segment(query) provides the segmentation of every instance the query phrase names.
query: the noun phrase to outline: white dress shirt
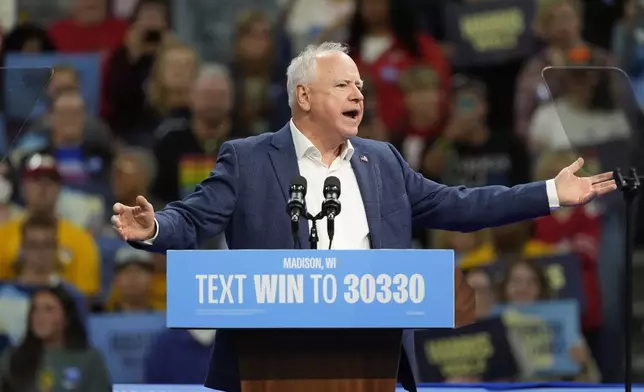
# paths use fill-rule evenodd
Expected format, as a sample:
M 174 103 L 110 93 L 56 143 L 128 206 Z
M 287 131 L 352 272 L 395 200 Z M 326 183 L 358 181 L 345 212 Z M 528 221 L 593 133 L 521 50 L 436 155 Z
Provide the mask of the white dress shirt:
M 329 176 L 336 176 L 341 182 L 341 194 L 339 199 L 341 204 L 341 212 L 335 219 L 335 231 L 332 249 L 370 249 L 368 221 L 356 177 L 350 162 L 354 149 L 349 140 L 341 153 L 329 167 L 322 163 L 320 151 L 300 132 L 291 119 L 289 124 L 292 135 L 300 174 L 307 179 L 307 193 L 305 199 L 307 210 L 312 216 L 320 212 L 323 199 L 323 186 L 325 179 Z M 329 249 L 329 240 L 326 223 L 326 217 L 317 223 L 319 240 L 317 249 Z M 560 205 L 554 180 L 546 180 L 546 187 L 548 199 L 551 210 L 557 209 Z M 159 225 L 155 218 L 156 230 L 154 237 L 141 243 L 151 245 L 158 235 L 159 231 Z
M 300 175 L 306 178 L 308 187 L 305 199 L 308 213 L 315 216 L 320 212 L 322 203 L 324 199 L 323 188 L 326 177 L 335 176 L 340 180 L 341 192 L 339 199 L 341 206 L 341 212 L 335 219 L 335 232 L 333 240 L 332 249 L 370 249 L 368 221 L 357 180 L 350 162 L 354 149 L 349 140 L 340 155 L 328 166 L 321 162 L 322 156 L 320 152 L 297 128 L 291 120 L 290 126 L 299 168 Z M 329 241 L 326 218 L 317 222 L 319 240 L 317 249 L 329 249 Z

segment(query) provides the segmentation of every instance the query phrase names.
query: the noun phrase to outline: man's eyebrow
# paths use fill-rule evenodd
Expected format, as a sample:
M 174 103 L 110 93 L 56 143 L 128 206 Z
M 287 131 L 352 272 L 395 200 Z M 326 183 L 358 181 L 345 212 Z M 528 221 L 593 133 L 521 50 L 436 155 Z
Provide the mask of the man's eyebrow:
M 336 84 L 343 83 L 348 84 L 355 83 L 359 88 L 363 87 L 364 83 L 364 81 L 362 80 L 357 80 L 345 79 L 343 80 L 336 80 L 335 82 Z

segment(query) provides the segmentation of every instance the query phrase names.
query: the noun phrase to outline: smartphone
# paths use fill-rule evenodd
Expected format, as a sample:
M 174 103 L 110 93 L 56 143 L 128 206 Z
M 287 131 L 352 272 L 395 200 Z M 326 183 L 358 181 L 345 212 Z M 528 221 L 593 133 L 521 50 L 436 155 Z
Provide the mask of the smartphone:
M 144 33 L 143 39 L 145 43 L 154 44 L 158 43 L 161 41 L 162 37 L 161 31 L 155 30 L 149 30 Z

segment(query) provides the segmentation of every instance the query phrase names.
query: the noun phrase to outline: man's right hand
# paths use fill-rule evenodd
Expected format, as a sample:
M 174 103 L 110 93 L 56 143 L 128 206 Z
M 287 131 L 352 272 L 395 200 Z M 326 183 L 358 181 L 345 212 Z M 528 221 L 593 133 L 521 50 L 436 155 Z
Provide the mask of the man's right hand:
M 114 214 L 110 220 L 115 230 L 124 241 L 145 241 L 153 238 L 156 232 L 156 224 L 154 218 L 154 210 L 152 205 L 142 196 L 138 196 L 136 200 L 136 205 L 132 207 L 126 206 L 120 203 L 116 203 L 113 208 Z

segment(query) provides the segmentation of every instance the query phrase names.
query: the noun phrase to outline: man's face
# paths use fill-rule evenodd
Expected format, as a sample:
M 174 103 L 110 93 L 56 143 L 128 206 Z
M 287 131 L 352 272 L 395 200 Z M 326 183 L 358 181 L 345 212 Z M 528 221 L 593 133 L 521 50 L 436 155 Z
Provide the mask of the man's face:
M 74 14 L 75 18 L 82 22 L 87 23 L 98 23 L 105 19 L 107 15 L 107 5 L 106 0 L 75 0 L 74 5 Z
M 227 80 L 222 77 L 206 77 L 200 79 L 196 82 L 191 95 L 191 104 L 193 113 L 196 118 L 208 121 L 220 121 L 229 114 L 232 106 L 232 93 L 231 88 Z
M 346 139 L 357 135 L 359 126 L 363 116 L 364 104 L 364 97 L 361 91 L 362 83 L 358 69 L 354 61 L 346 54 L 335 53 L 319 57 L 317 61 L 317 73 L 315 81 L 308 86 L 308 98 L 303 107 L 313 121 L 328 132 L 332 132 Z
M 156 4 L 148 3 L 140 8 L 135 22 L 142 30 L 154 30 L 163 31 L 167 30 L 167 8 L 160 4 Z
M 67 70 L 59 71 L 54 73 L 47 88 L 47 92 L 50 97 L 53 97 L 58 92 L 65 89 L 70 88 L 78 88 L 78 82 L 76 74 L 72 72 Z
M 238 42 L 240 53 L 244 60 L 251 61 L 256 60 L 260 60 L 265 57 L 271 46 L 271 26 L 266 22 L 257 22 L 251 26 L 247 32 L 240 37 Z
M 149 295 L 152 281 L 152 272 L 135 263 L 132 263 L 122 268 L 117 274 L 115 278 L 115 282 L 118 292 L 125 298 L 138 298 Z
M 25 268 L 36 270 L 43 273 L 52 273 L 55 269 L 57 260 L 56 260 L 58 246 L 56 232 L 55 228 L 47 228 L 33 227 L 25 230 L 22 240 L 22 257 Z
M 549 40 L 558 43 L 569 43 L 575 41 L 579 37 L 581 29 L 579 17 L 574 7 L 567 2 L 563 2 L 555 7 L 551 11 L 549 20 L 546 26 L 546 33 Z
M 362 17 L 366 23 L 370 26 L 375 25 L 381 25 L 389 21 L 389 0 L 363 0 L 361 9 Z
M 440 103 L 440 92 L 435 88 L 426 88 L 424 89 L 420 89 L 416 91 L 411 91 L 405 94 L 405 103 L 408 111 L 413 114 L 420 113 L 424 114 L 432 119 L 438 118 Z
M 41 213 L 50 214 L 54 212 L 60 191 L 60 185 L 58 181 L 44 176 L 33 178 L 25 178 L 22 182 L 22 187 L 23 195 L 26 204 L 27 210 L 33 213 Z
M 84 101 L 80 94 L 67 94 L 58 97 L 52 106 L 51 117 L 52 131 L 58 140 L 65 142 L 74 143 L 81 142 L 85 123 L 85 112 Z
M 137 160 L 130 156 L 124 155 L 120 155 L 115 159 L 112 171 L 112 187 L 114 195 L 117 200 L 123 200 L 125 198 L 142 193 L 146 189 L 149 182 L 146 174 L 139 164 Z

